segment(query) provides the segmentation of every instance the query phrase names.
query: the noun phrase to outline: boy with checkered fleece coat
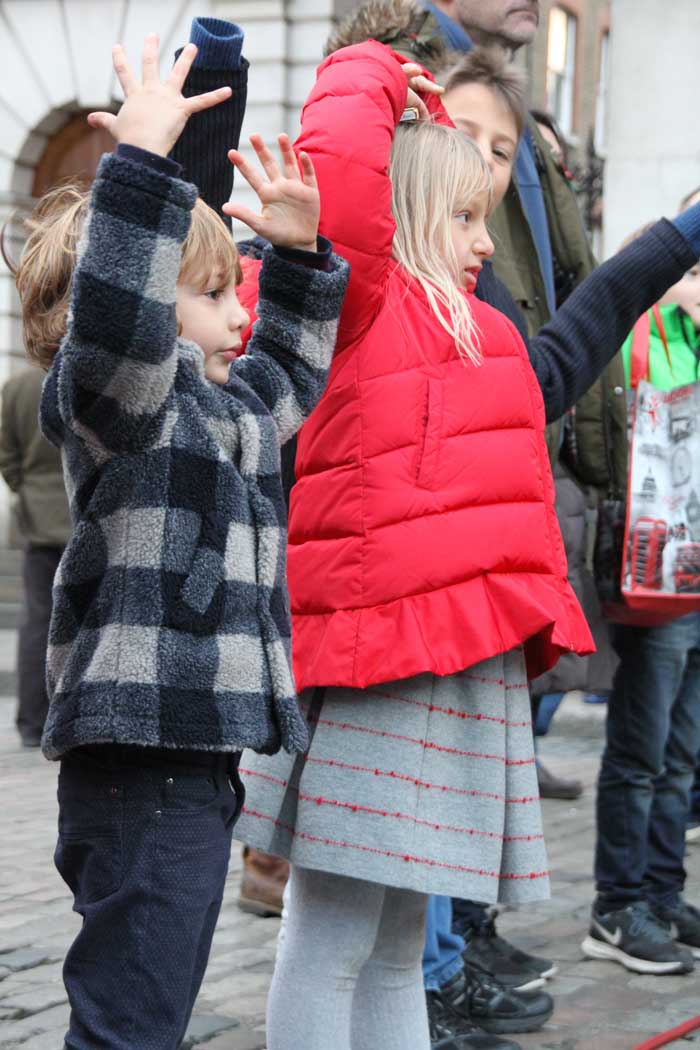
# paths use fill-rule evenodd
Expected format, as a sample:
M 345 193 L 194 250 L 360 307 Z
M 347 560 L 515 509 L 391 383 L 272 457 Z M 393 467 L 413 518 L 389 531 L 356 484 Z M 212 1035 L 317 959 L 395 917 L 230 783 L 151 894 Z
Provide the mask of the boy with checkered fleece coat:
M 47 758 L 60 758 L 58 868 L 73 892 L 84 924 L 67 956 L 64 975 L 72 1010 L 66 1048 L 174 1050 L 181 1042 L 205 968 L 224 888 L 232 829 L 244 795 L 237 771 L 240 749 L 303 751 L 307 740 L 291 674 L 289 605 L 285 581 L 286 515 L 280 479 L 280 445 L 291 437 L 317 403 L 326 381 L 349 268 L 318 235 L 319 199 L 312 164 L 303 153 L 298 162 L 285 135 L 280 137 L 282 170 L 257 136 L 252 141 L 268 181 L 233 150 L 229 156 L 263 202 L 261 216 L 233 204 L 226 208 L 271 240 L 261 275 L 259 318 L 245 356 L 237 356 L 249 318 L 235 296 L 241 268 L 225 223 L 201 202 L 168 154 L 192 113 L 228 98 L 228 88 L 185 99 L 180 91 L 197 49 L 188 44 L 164 83 L 158 75 L 158 39 L 149 36 L 143 50 L 143 84 L 135 78 L 118 47 L 113 62 L 127 99 L 118 114 L 91 114 L 90 123 L 109 129 L 118 143 L 116 154 L 103 157 L 90 195 L 64 186 L 39 203 L 17 277 L 29 354 L 48 368 L 40 411 L 44 432 L 62 451 L 75 528 L 56 578 L 47 668 L 51 705 L 42 745 Z

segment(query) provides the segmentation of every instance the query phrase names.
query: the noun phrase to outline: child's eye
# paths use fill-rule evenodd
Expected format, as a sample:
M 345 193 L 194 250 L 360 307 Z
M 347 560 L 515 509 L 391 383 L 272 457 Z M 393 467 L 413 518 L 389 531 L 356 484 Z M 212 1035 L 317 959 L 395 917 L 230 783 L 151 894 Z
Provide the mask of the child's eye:
M 204 292 L 204 296 L 210 299 L 215 302 L 219 300 L 223 293 L 223 289 L 215 288 L 216 289 L 211 289 Z
M 462 212 L 455 215 L 455 219 L 460 222 L 467 224 L 470 220 L 470 212 Z
M 506 150 L 500 149 L 495 149 L 493 155 L 507 163 L 510 163 L 511 159 L 510 155 Z

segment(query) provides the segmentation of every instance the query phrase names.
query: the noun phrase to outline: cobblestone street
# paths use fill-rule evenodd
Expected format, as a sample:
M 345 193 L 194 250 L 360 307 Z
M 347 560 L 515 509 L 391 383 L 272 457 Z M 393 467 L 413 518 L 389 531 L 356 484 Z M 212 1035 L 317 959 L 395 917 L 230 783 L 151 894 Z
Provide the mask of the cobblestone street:
M 594 783 L 602 735 L 602 711 L 586 709 L 572 696 L 541 751 L 553 771 L 582 777 L 587 787 L 581 803 L 550 802 L 545 805 L 546 830 L 553 876 L 553 900 L 545 905 L 501 916 L 498 929 L 525 949 L 556 959 L 560 973 L 547 986 L 556 998 L 556 1010 L 549 1024 L 537 1034 L 516 1037 L 524 1050 L 631 1050 L 644 1040 L 700 1013 L 700 976 L 658 978 L 635 976 L 614 965 L 584 960 L 580 948 L 590 906 Z M 56 764 L 46 762 L 38 752 L 20 750 L 13 725 L 14 702 L 11 697 L 0 698 L 0 751 L 3 815 L 0 858 L 0 1050 L 60 1050 L 68 1013 L 61 977 L 61 960 L 80 920 L 72 913 L 69 893 L 54 869 L 52 858 L 56 825 Z M 259 919 L 239 911 L 236 905 L 240 868 L 240 847 L 235 844 L 226 895 L 209 966 L 188 1035 L 187 1047 L 206 1044 L 208 1050 L 254 1050 L 264 1047 L 264 1007 L 274 956 L 278 921 Z M 690 900 L 700 901 L 700 848 L 694 846 L 688 858 Z M 0 657 L 11 666 L 12 632 L 0 632 Z M 700 1045 L 700 1031 L 689 1039 Z

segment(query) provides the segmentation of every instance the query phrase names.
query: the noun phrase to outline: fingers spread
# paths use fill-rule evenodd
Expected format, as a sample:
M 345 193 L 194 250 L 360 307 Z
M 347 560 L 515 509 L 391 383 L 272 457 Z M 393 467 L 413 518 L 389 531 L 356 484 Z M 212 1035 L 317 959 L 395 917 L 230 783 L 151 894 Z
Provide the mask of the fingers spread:
M 239 151 L 235 150 L 230 150 L 228 154 L 229 160 L 237 169 L 259 197 L 261 191 L 266 184 L 259 172 L 249 163 Z
M 280 177 L 280 172 L 279 167 L 273 155 L 259 134 L 250 135 L 250 141 L 261 164 L 271 182 Z
M 311 158 L 303 150 L 299 156 L 304 184 L 309 187 L 316 189 L 317 187 L 317 181 L 313 164 Z
M 171 70 L 167 80 L 178 92 L 182 92 L 183 87 L 197 53 L 197 46 L 189 42 L 185 46 Z
M 155 34 L 148 34 L 145 39 L 142 54 L 142 77 L 144 85 L 149 82 L 159 81 L 158 52 L 158 36 Z
M 185 100 L 185 111 L 189 115 L 209 108 L 227 100 L 231 96 L 232 92 L 231 87 L 223 87 L 200 95 L 194 96 Z
M 290 179 L 299 179 L 299 166 L 288 135 L 281 133 L 278 137 L 278 142 L 284 170 L 285 176 Z
M 257 233 L 263 234 L 265 227 L 265 222 L 262 216 L 257 214 L 247 207 L 231 202 L 227 202 L 222 207 L 224 213 L 242 222 Z
M 130 67 L 124 50 L 121 44 L 117 44 L 112 48 L 113 66 L 116 74 L 126 98 L 133 90 L 138 87 L 138 83 Z

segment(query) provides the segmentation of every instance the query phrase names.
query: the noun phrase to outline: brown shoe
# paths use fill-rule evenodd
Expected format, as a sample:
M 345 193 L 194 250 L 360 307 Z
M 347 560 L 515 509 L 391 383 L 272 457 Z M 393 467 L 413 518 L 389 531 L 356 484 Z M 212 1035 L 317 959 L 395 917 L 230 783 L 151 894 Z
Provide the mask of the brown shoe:
M 264 917 L 281 916 L 283 904 L 282 897 L 289 874 L 289 863 L 285 859 L 270 855 L 245 845 L 243 849 L 243 873 L 238 904 L 240 909 Z
M 537 765 L 537 778 L 541 798 L 546 799 L 576 800 L 583 794 L 583 785 L 581 780 L 558 777 L 545 767 L 538 760 Z

